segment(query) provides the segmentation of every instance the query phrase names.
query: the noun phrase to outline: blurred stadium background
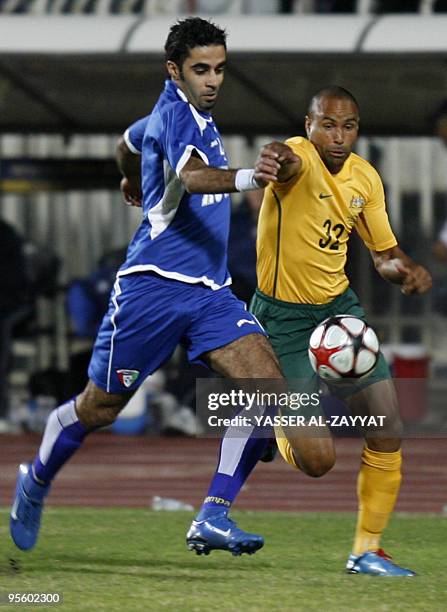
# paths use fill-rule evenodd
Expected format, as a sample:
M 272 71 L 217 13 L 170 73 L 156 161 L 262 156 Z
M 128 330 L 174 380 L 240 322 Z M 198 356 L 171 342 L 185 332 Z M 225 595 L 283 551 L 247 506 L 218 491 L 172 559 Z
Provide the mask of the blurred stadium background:
M 332 82 L 354 92 L 361 107 L 361 135 L 357 150 L 377 167 L 385 183 L 390 217 L 404 250 L 432 270 L 436 286 L 429 296 L 407 299 L 377 277 L 365 248 L 353 239 L 351 246 L 350 276 L 391 361 L 400 364 L 400 375 L 423 377 L 416 395 L 401 406 L 408 424 L 427 440 L 408 441 L 407 472 L 398 509 L 441 513 L 447 498 L 445 475 L 432 464 L 442 465 L 445 441 L 432 439 L 446 427 L 445 397 L 447 390 L 447 268 L 433 257 L 433 248 L 447 215 L 447 149 L 435 133 L 435 115 L 447 96 L 447 2 L 438 1 L 236 0 L 0 0 L 0 218 L 13 226 L 25 241 L 25 263 L 32 290 L 21 310 L 16 311 L 2 337 L 3 374 L 9 378 L 9 388 L 0 421 L 4 434 L 0 438 L 0 505 L 8 504 L 18 461 L 33 453 L 39 437 L 29 432 L 41 430 L 43 417 L 55 402 L 72 390 L 67 380 L 83 369 L 92 338 L 79 332 L 67 307 L 67 290 L 75 280 L 94 274 L 103 255 L 124 248 L 138 223 L 140 211 L 126 208 L 121 199 L 113 152 L 118 137 L 131 122 L 151 110 L 165 79 L 162 50 L 168 29 L 175 19 L 192 13 L 210 17 L 228 29 L 229 62 L 226 80 L 215 114 L 233 167 L 251 167 L 260 143 L 302 133 L 306 104 L 315 89 Z M 179 411 L 188 404 L 184 391 L 200 372 L 188 369 L 178 354 L 160 387 L 169 394 L 170 382 L 181 379 L 182 390 L 172 399 L 164 397 L 146 425 L 152 440 L 96 435 L 59 479 L 52 498 L 56 504 L 149 505 L 152 494 L 198 504 L 214 465 L 215 441 L 159 437 L 162 410 Z M 329 506 L 336 510 L 355 510 L 355 477 L 359 460 L 358 441 L 340 441 L 340 461 L 334 473 L 322 481 L 291 484 L 281 460 L 265 468 L 242 495 L 240 506 L 251 509 L 275 507 L 288 510 L 312 510 Z M 123 478 L 122 498 L 117 499 L 98 470 L 101 463 Z M 167 427 L 165 433 L 189 433 L 189 419 L 183 426 Z M 184 483 L 193 473 L 198 485 L 194 497 Z M 118 474 L 113 459 L 118 449 L 123 463 Z M 86 470 L 93 480 L 84 487 Z M 129 474 L 142 476 L 129 484 Z

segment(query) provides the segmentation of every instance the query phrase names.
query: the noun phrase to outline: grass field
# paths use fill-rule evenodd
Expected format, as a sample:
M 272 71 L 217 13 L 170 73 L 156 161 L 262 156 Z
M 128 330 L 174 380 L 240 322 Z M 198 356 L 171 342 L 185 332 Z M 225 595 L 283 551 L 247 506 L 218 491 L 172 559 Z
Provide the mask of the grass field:
M 266 539 L 265 547 L 254 556 L 235 557 L 220 551 L 199 557 L 187 550 L 184 543 L 185 532 L 191 519 L 190 513 L 123 509 L 49 509 L 45 512 L 42 536 L 35 550 L 27 553 L 19 552 L 10 541 L 7 528 L 7 510 L 0 512 L 0 592 L 4 600 L 7 592 L 58 592 L 63 594 L 63 603 L 52 608 L 67 610 L 215 611 L 225 612 L 240 609 L 263 612 L 279 611 L 324 610 L 328 612 L 346 610 L 390 611 L 415 610 L 445 611 L 447 607 L 446 564 L 446 518 L 423 515 L 395 516 L 387 532 L 385 549 L 420 574 L 416 578 L 393 579 L 345 575 L 343 570 L 353 534 L 354 514 L 233 513 L 241 526 L 264 535 Z M 18 605 L 12 605 L 10 609 L 25 609 Z

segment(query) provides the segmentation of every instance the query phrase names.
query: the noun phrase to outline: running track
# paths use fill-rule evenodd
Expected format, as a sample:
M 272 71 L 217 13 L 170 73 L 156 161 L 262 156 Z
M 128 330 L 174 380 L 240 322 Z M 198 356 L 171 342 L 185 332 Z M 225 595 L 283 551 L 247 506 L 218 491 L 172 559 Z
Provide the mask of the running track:
M 167 438 L 146 436 L 134 437 L 117 436 L 105 432 L 90 435 L 83 448 L 63 470 L 54 485 L 49 503 L 54 506 L 97 506 L 150 507 L 152 496 L 171 497 L 198 506 L 205 494 L 217 457 L 218 439 Z M 237 505 L 240 509 L 295 511 L 354 511 L 356 507 L 355 487 L 362 443 L 354 439 L 337 439 L 336 443 L 337 451 L 337 463 L 334 469 L 321 479 L 312 479 L 294 471 L 279 456 L 272 464 L 259 464 L 240 496 Z M 447 504 L 447 438 L 411 439 L 404 441 L 404 478 L 396 511 L 441 513 Z M 14 485 L 17 466 L 21 461 L 32 459 L 41 437 L 32 435 L 0 435 L 0 506 L 9 505 Z

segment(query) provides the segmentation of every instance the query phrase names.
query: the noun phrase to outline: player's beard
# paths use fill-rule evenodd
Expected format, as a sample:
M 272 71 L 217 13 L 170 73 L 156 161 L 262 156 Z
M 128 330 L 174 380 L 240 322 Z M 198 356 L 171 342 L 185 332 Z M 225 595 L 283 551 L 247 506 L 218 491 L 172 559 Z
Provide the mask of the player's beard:
M 195 90 L 184 76 L 183 72 L 180 72 L 180 79 L 183 84 L 182 89 L 191 104 L 200 111 L 205 112 L 210 112 L 214 107 L 217 101 L 218 95 L 218 90 L 217 90 L 211 94 L 205 94 L 197 92 Z M 212 99 L 206 100 L 205 96 L 213 95 Z
M 335 174 L 341 171 L 344 165 L 352 152 L 348 151 L 345 156 L 338 158 L 331 155 L 329 153 L 324 155 L 324 163 L 331 173 Z
M 211 111 L 214 107 L 217 101 L 217 92 L 216 94 L 211 100 L 203 102 L 205 103 L 201 105 L 201 109 L 207 112 Z

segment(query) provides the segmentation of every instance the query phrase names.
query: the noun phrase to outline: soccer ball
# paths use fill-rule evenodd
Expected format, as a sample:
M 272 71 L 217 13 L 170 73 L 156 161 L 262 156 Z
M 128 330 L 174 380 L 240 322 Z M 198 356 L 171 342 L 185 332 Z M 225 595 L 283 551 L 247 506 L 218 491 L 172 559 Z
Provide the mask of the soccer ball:
M 379 352 L 379 341 L 373 329 L 360 319 L 351 315 L 342 314 L 326 319 L 314 330 L 310 338 L 308 351 L 310 363 L 317 374 L 322 378 L 328 380 L 335 380 L 365 377 L 371 373 L 377 363 Z

